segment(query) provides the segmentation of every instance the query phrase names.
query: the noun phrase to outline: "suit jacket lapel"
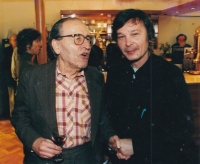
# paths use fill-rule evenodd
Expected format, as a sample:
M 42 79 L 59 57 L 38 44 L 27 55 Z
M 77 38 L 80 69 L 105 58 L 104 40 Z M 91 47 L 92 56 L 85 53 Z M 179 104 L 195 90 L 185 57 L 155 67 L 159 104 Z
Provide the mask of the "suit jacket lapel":
M 36 85 L 35 86 L 35 91 L 37 95 L 38 100 L 41 106 L 41 108 L 44 114 L 45 119 L 47 122 L 50 131 L 56 130 L 57 131 L 56 111 L 55 108 L 55 76 L 56 64 L 56 60 L 47 65 L 42 71 L 41 69 L 39 73 L 38 71 L 38 79 L 41 81 Z
M 95 82 L 99 79 L 95 79 L 96 75 L 95 77 L 94 72 L 90 71 L 87 69 L 86 68 L 85 73 L 86 81 L 88 89 L 90 102 L 91 110 L 91 129 L 92 145 L 93 145 L 95 140 L 99 124 L 100 110 L 101 106 L 101 101 L 102 87 L 98 84 Z

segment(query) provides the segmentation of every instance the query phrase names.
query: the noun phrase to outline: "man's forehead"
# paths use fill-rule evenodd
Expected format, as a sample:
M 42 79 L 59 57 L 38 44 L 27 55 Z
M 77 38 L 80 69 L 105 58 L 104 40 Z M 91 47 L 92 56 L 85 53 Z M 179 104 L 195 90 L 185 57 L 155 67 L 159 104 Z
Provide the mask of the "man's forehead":
M 142 21 L 136 20 L 131 20 L 127 21 L 124 25 L 125 26 L 123 26 L 116 31 L 121 32 L 119 31 L 123 30 L 123 27 L 130 27 L 134 29 L 141 29 L 141 27 L 144 27 L 144 23 Z
M 178 39 L 185 39 L 185 36 L 179 36 Z
M 126 22 L 126 24 L 130 25 L 131 26 L 142 24 L 140 25 L 144 26 L 144 25 L 143 21 L 138 19 L 138 18 L 134 19 L 131 19 Z
M 12 35 L 10 39 L 16 39 L 16 35 Z
M 62 26 L 61 32 L 74 32 L 85 31 L 89 31 L 89 30 L 85 24 L 84 24 L 79 20 L 69 20 L 65 22 L 64 22 Z

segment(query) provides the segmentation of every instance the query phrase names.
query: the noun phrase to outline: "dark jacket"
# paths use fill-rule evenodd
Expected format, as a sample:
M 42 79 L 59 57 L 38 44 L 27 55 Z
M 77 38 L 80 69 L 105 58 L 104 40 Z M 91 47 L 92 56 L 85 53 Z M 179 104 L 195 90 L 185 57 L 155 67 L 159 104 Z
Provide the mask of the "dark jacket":
M 103 58 L 103 51 L 99 46 L 95 45 L 93 45 L 91 49 L 90 56 L 89 55 L 88 65 L 94 67 L 95 67 L 100 71 L 101 71 L 102 63 L 101 65 Z
M 179 47 L 181 45 L 179 43 L 175 43 L 170 47 Z M 184 47 L 193 47 L 191 45 L 187 44 L 186 43 Z
M 19 56 L 19 77 L 20 77 L 22 73 L 25 68 L 31 67 L 35 65 L 36 64 L 31 61 L 33 56 L 33 55 L 26 52 L 24 53 L 23 54 Z
M 8 46 L 10 47 L 6 47 L 4 51 L 4 58 L 2 63 L 3 71 L 5 82 L 8 87 L 12 87 L 14 88 L 16 87 L 16 83 L 12 77 L 11 72 L 11 63 L 13 50 L 12 46 Z
M 107 45 L 106 50 L 106 62 L 107 60 L 106 64 L 106 68 L 107 72 L 109 72 L 109 68 L 110 68 L 112 64 L 114 64 L 119 61 L 122 60 L 123 53 L 122 53 L 120 49 L 116 43 L 111 43 Z
M 55 80 L 56 64 L 56 60 L 55 60 L 46 64 L 28 68 L 24 70 L 19 81 L 14 111 L 13 110 L 11 121 L 12 125 L 15 127 L 16 133 L 19 138 L 23 144 L 24 148 L 25 158 L 30 158 L 28 159 L 33 162 L 41 158 L 31 151 L 33 142 L 40 137 L 51 139 L 51 129 L 56 129 L 57 125 L 56 117 L 55 102 Z M 91 140 L 94 154 L 97 154 L 99 149 L 98 145 L 99 129 L 98 127 L 99 125 L 100 116 L 104 82 L 103 78 L 103 74 L 93 68 L 89 67 L 85 69 L 85 74 L 89 95 L 91 110 Z M 41 163 L 44 162 L 44 163 L 49 161 L 46 159 L 40 159 Z
M 185 82 L 184 77 L 180 69 L 172 64 L 153 54 L 151 54 L 147 62 L 135 73 L 130 65 L 132 64 L 125 59 L 111 67 L 107 80 L 107 96 L 108 100 L 106 105 L 112 129 L 107 124 L 105 126 L 103 134 L 107 141 L 114 132 L 121 138 L 131 138 L 133 144 L 134 154 L 128 161 L 122 160 L 125 163 L 159 163 L 159 162 L 168 164 L 171 163 L 180 163 L 185 160 L 179 156 L 183 157 L 187 150 L 187 144 L 189 143 L 194 131 L 193 116 L 190 98 L 187 86 Z M 133 80 L 133 73 L 136 78 Z M 109 122 L 104 121 L 105 124 Z

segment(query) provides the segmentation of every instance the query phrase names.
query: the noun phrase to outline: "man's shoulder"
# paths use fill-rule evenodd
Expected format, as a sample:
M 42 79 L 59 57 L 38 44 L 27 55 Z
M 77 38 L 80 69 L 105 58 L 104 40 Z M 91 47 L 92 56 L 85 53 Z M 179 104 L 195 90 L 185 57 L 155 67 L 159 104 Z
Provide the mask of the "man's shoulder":
M 173 76 L 177 76 L 178 74 L 182 74 L 181 70 L 176 66 L 172 63 L 167 61 L 160 56 L 153 54 L 152 55 L 152 66 L 154 74 L 160 73 L 164 75 L 162 76 L 169 76 L 167 77 Z
M 189 44 L 186 44 L 185 47 L 193 47 Z
M 5 47 L 5 50 L 9 49 L 13 49 L 12 46 L 8 45 L 10 46 Z
M 9 46 L 5 48 L 4 51 L 6 54 L 12 54 L 13 50 L 12 46 Z
M 171 47 L 175 47 L 180 45 L 178 43 L 174 43 Z
M 88 66 L 85 70 L 85 72 L 88 72 L 96 74 L 101 74 L 99 70 L 95 67 L 91 66 Z
M 153 66 L 160 67 L 161 67 L 165 66 L 169 68 L 171 65 L 173 68 L 174 64 L 172 64 L 172 63 L 167 61 L 163 58 L 162 57 L 152 53 L 151 56 L 152 54 L 152 60 L 153 64 L 152 62 Z
M 36 65 L 35 65 L 31 67 L 26 68 L 26 71 L 34 73 L 34 72 L 37 73 L 47 72 L 51 71 L 51 67 L 53 70 L 55 66 L 56 66 L 54 62 L 56 61 L 52 61 L 47 63 Z

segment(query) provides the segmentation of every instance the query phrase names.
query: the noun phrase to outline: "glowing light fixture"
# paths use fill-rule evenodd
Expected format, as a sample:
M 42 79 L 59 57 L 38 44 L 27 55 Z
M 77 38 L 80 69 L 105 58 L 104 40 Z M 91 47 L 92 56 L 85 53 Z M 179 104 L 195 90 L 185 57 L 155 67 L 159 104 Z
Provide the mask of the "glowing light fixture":
M 107 33 L 110 34 L 112 33 L 112 25 L 108 25 L 107 28 Z
M 73 14 L 69 17 L 73 18 L 76 17 L 76 14 Z

